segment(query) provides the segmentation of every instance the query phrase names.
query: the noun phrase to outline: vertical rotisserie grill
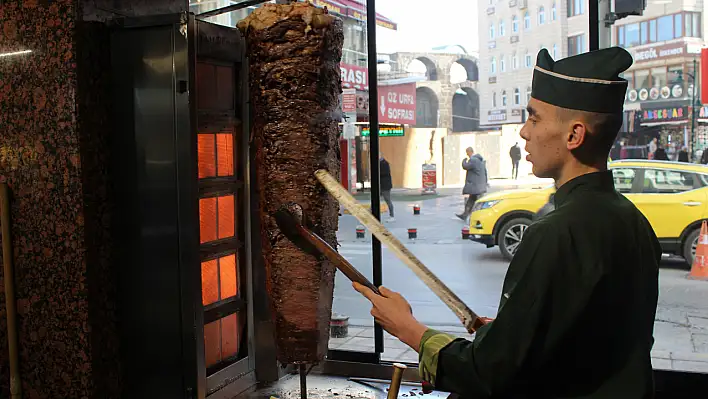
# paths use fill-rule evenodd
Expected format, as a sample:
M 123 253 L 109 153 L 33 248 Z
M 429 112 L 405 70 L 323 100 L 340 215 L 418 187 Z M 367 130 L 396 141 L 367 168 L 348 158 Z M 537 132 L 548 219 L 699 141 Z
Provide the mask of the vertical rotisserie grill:
M 252 115 L 252 139 L 257 152 L 255 166 L 257 170 L 264 260 L 269 278 L 268 286 L 276 328 L 276 341 L 279 361 L 288 364 L 312 364 L 322 360 L 327 350 L 329 322 L 331 313 L 335 268 L 328 261 L 301 251 L 282 234 L 272 216 L 283 203 L 297 202 L 308 215 L 310 228 L 335 248 L 339 205 L 316 180 L 313 173 L 321 167 L 339 175 L 338 138 L 338 104 L 341 91 L 340 68 L 343 40 L 343 29 L 341 20 L 308 3 L 295 3 L 284 5 L 266 4 L 237 25 L 246 38 L 248 59 L 250 66 L 250 96 Z

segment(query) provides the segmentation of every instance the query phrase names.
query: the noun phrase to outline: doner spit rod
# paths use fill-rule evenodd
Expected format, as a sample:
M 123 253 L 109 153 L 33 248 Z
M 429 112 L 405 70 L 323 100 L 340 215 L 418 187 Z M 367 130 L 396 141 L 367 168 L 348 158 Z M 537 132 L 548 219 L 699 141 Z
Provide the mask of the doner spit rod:
M 473 333 L 486 322 L 475 313 L 451 290 L 438 278 L 411 252 L 363 206 L 357 202 L 345 188 L 326 170 L 319 170 L 315 172 L 315 176 L 334 198 L 347 209 L 376 237 L 384 244 L 407 266 L 415 273 L 417 277 L 437 295 L 453 312 L 461 321 L 468 332 Z

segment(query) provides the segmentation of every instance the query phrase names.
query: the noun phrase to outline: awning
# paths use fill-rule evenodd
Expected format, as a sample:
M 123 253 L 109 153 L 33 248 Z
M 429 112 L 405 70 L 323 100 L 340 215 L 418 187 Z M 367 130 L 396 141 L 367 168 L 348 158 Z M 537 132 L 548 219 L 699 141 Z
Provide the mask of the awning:
M 366 2 L 359 0 L 310 0 L 313 4 L 319 7 L 327 7 L 328 11 L 338 15 L 353 18 L 362 21 L 366 21 L 367 17 L 366 6 Z M 393 21 L 378 13 L 377 14 L 377 25 L 388 29 L 397 30 L 397 24 Z

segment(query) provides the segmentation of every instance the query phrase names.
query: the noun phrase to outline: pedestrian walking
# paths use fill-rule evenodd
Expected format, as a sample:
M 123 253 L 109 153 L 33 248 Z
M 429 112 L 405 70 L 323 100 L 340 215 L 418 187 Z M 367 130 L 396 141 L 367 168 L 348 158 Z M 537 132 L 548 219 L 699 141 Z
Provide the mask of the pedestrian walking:
M 486 163 L 482 156 L 475 153 L 471 146 L 466 149 L 467 158 L 462 161 L 462 167 L 466 172 L 465 184 L 463 190 L 463 194 L 468 196 L 466 201 L 464 210 L 462 214 L 456 214 L 457 217 L 464 221 L 466 221 L 470 214 L 477 199 L 487 191 L 488 181 Z
M 678 154 L 677 161 L 680 162 L 684 162 L 688 163 L 689 161 L 688 150 L 686 146 L 683 146 L 679 152 Z
M 384 158 L 383 153 L 380 156 L 380 184 L 381 194 L 388 206 L 389 212 L 389 217 L 388 222 L 395 222 L 394 213 L 394 206 L 391 197 L 392 183 L 391 170 L 389 162 Z
M 518 179 L 518 169 L 521 158 L 521 151 L 517 141 L 511 148 L 509 154 L 512 161 L 512 179 Z
M 670 161 L 669 160 L 669 158 L 664 148 L 662 147 L 658 147 L 654 153 L 654 160 Z
M 415 320 L 410 306 L 402 296 L 383 287 L 380 297 L 358 283 L 353 286 L 373 303 L 372 315 L 383 328 L 419 353 L 421 378 L 433 385 L 436 390 L 454 393 L 467 398 L 653 398 L 654 392 L 651 353 L 658 295 L 658 269 L 662 249 L 648 221 L 632 203 L 615 190 L 612 172 L 607 169 L 608 153 L 622 124 L 623 105 L 628 83 L 619 76 L 633 64 L 632 56 L 623 48 L 613 47 L 554 61 L 546 49 L 540 51 L 533 74 L 531 98 L 527 105 L 528 117 L 520 133 L 526 144 L 527 157 L 537 177 L 554 179 L 557 190 L 553 198 L 555 209 L 528 227 L 507 272 L 496 317 L 477 330 L 473 342 L 429 328 Z M 611 322 L 602 327 L 597 321 L 610 318 Z

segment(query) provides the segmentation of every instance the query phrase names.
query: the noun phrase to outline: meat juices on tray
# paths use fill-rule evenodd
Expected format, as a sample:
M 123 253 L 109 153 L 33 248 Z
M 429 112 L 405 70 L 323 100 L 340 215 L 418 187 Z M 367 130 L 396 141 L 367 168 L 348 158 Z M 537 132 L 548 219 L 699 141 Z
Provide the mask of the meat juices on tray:
M 263 255 L 268 277 L 268 288 L 275 325 L 278 361 L 288 364 L 316 363 L 324 359 L 327 349 L 334 283 L 335 267 L 327 261 L 302 252 L 280 232 L 272 216 L 281 205 L 292 201 L 302 206 L 310 228 L 335 248 L 339 205 L 317 181 L 313 173 L 319 169 L 326 169 L 336 177 L 340 174 L 339 143 L 339 97 L 341 91 L 340 63 L 344 38 L 342 20 L 308 3 L 267 4 L 257 9 L 237 25 L 246 38 L 249 72 L 253 144 L 256 149 L 256 163 Z

